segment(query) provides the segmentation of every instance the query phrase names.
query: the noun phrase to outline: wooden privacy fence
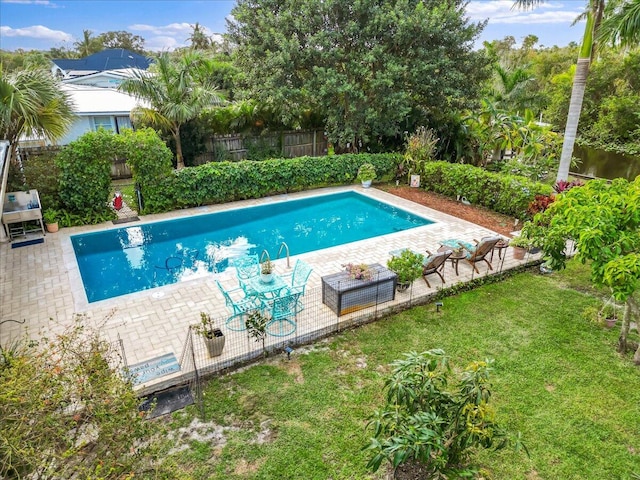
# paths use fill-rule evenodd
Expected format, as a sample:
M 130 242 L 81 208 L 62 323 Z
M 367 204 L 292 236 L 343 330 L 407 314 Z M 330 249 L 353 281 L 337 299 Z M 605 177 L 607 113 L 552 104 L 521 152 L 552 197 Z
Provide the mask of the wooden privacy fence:
M 31 161 L 38 161 L 38 158 L 44 156 L 56 156 L 65 146 L 53 145 L 51 146 L 30 146 L 26 147 L 20 146 L 18 150 L 18 157 L 21 163 L 25 164 Z M 126 158 L 117 158 L 117 157 L 112 160 L 111 169 L 111 179 L 127 179 L 133 176 L 129 167 L 126 163 Z
M 236 161 L 246 159 L 251 156 L 251 152 L 262 152 L 261 158 L 265 158 L 264 154 L 268 153 L 267 157 L 280 158 L 291 158 L 303 156 L 322 156 L 327 154 L 328 142 L 323 130 L 313 130 L 274 132 L 261 135 L 244 135 L 240 134 L 214 135 L 206 141 L 206 152 L 196 157 L 193 164 L 200 165 L 209 162 L 227 160 Z M 64 146 L 28 146 L 18 148 L 21 161 L 37 160 L 40 155 L 56 155 Z M 111 179 L 124 179 L 133 177 L 125 158 L 114 158 L 111 167 Z
M 207 152 L 196 157 L 194 164 L 198 165 L 211 161 L 229 160 L 234 161 L 246 159 L 250 156 L 252 149 L 271 152 L 274 157 L 289 158 L 304 156 L 322 156 L 327 154 L 328 143 L 323 130 L 306 130 L 304 131 L 294 131 L 276 132 L 259 135 L 243 135 L 239 134 L 219 135 L 212 136 L 206 143 Z

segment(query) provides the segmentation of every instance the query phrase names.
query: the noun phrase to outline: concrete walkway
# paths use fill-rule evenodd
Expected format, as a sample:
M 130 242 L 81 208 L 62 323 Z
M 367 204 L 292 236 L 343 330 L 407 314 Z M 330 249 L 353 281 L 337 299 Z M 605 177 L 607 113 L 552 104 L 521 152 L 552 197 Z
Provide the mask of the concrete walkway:
M 406 248 L 436 251 L 441 240 L 455 238 L 470 241 L 495 233 L 484 228 L 375 189 L 352 186 L 324 189 L 178 211 L 165 214 L 143 216 L 138 222 L 115 226 L 111 222 L 99 225 L 63 229 L 55 234 L 46 234 L 45 243 L 12 249 L 10 243 L 0 244 L 0 323 L 0 341 L 4 345 L 26 333 L 33 338 L 59 331 L 71 324 L 75 314 L 82 314 L 85 322 L 98 328 L 112 342 L 121 342 L 129 365 L 171 353 L 180 359 L 190 325 L 198 322 L 201 310 L 217 318 L 226 318 L 228 314 L 221 294 L 216 287 L 214 279 L 218 279 L 227 287 L 238 286 L 232 269 L 171 285 L 143 291 L 93 303 L 87 301 L 70 238 L 76 234 L 115 228 L 125 228 L 159 220 L 217 212 L 239 207 L 269 204 L 321 194 L 353 190 L 433 220 L 433 224 L 366 240 L 299 255 L 291 251 L 290 266 L 294 265 L 296 258 L 302 258 L 313 267 L 305 298 L 306 314 L 335 319 L 335 314 L 322 304 L 320 292 L 321 277 L 342 270 L 342 264 L 349 262 L 386 264 L 390 251 Z M 458 277 L 448 262 L 445 277 L 449 286 L 457 282 L 470 281 L 474 275 L 470 265 L 460 261 Z M 414 297 L 427 296 L 442 288 L 439 279 L 433 275 L 430 290 L 423 281 L 415 282 Z M 514 268 L 532 259 L 515 260 L 509 247 L 502 261 L 494 259 L 494 270 Z M 225 348 L 232 356 L 234 342 L 246 342 L 246 334 L 239 332 L 237 340 L 230 334 Z M 281 274 L 290 272 L 285 259 L 275 260 L 276 271 Z M 301 335 L 307 328 L 322 328 L 322 326 L 306 325 L 299 317 L 298 324 Z M 490 274 L 485 265 L 479 265 L 480 275 Z M 21 324 L 4 320 L 25 321 Z

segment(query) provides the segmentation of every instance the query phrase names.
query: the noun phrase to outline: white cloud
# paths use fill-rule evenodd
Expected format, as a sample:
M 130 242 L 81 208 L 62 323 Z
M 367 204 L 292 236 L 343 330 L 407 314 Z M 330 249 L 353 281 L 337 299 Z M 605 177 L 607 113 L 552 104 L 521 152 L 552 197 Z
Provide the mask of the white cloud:
M 157 36 L 150 38 L 145 38 L 145 48 L 153 51 L 170 50 L 188 45 L 188 38 L 192 35 L 194 23 L 181 22 L 183 23 L 174 23 L 162 26 L 158 26 L 142 24 L 135 24 L 127 26 L 130 31 L 149 32 Z M 222 37 L 220 33 L 215 33 L 205 26 L 200 24 L 200 28 L 205 35 L 220 43 L 222 42 Z
M 151 25 L 139 24 L 130 25 L 128 28 L 135 31 L 143 31 L 150 32 L 157 35 L 167 35 L 186 34 L 187 36 L 192 32 L 192 28 L 191 24 L 184 22 L 180 23 L 173 23 L 168 25 L 162 26 L 155 26 Z
M 29 38 L 57 42 L 68 42 L 73 41 L 72 35 L 58 30 L 53 30 L 41 25 L 15 29 L 8 26 L 0 26 L 0 36 Z
M 569 27 L 579 14 L 572 12 L 564 12 L 529 13 L 526 15 L 522 14 L 514 17 L 500 17 L 490 18 L 489 22 L 496 24 L 563 24 Z
M 156 36 L 146 39 L 145 40 L 145 49 L 152 51 L 170 51 L 181 46 L 184 46 L 182 42 L 177 41 L 174 37 L 166 36 Z
M 47 0 L 3 0 L 3 3 L 21 4 L 25 4 L 40 5 L 52 8 L 60 8 L 60 6 Z
M 560 2 L 552 3 L 543 3 L 533 9 L 523 10 L 513 8 L 514 1 L 510 0 L 494 0 L 490 1 L 472 1 L 467 5 L 466 12 L 471 20 L 484 20 L 488 18 L 490 23 L 497 24 L 544 24 L 561 23 L 569 26 L 584 9 L 584 4 L 573 2 L 569 5 Z

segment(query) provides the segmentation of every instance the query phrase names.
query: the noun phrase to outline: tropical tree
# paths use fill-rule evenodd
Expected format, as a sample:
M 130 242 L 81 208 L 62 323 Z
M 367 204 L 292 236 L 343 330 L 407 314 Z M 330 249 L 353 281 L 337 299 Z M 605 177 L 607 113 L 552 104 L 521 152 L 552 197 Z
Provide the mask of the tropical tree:
M 103 47 L 102 43 L 98 37 L 94 37 L 92 30 L 83 30 L 83 38 L 73 44 L 76 49 L 81 57 L 85 57 L 97 52 L 101 51 Z
M 367 467 L 376 472 L 383 462 L 387 462 L 395 469 L 406 463 L 420 465 L 424 476 L 419 478 L 472 478 L 478 470 L 467 462 L 471 452 L 480 448 L 496 450 L 512 444 L 516 450 L 526 447 L 521 443 L 519 434 L 511 435 L 496 421 L 495 412 L 490 404 L 492 392 L 489 377 L 493 360 L 472 362 L 453 379 L 449 359 L 441 348 L 422 352 L 410 352 L 391 364 L 392 372 L 384 384 L 385 405 L 371 416 L 367 427 L 374 432 L 365 448 L 370 455 Z
M 623 46 L 630 46 L 640 44 L 640 0 L 631 0 L 622 2 L 609 2 L 612 5 L 611 12 L 604 20 L 600 33 L 602 41 Z
M 628 338 L 631 318 L 635 317 L 637 324 L 640 317 L 640 305 L 637 295 L 640 284 L 640 175 L 632 182 L 622 179 L 616 179 L 610 184 L 603 180 L 594 180 L 579 188 L 573 188 L 557 196 L 554 202 L 543 212 L 535 216 L 532 222 L 525 224 L 521 236 L 532 239 L 534 244 L 542 247 L 552 268 L 563 268 L 567 260 L 566 253 L 567 241 L 575 241 L 576 257 L 583 262 L 590 262 L 592 280 L 597 286 L 609 286 L 615 299 L 626 304 L 618 348 L 621 353 L 626 352 L 629 346 Z M 634 362 L 640 366 L 640 345 L 634 355 Z
M 533 75 L 530 71 L 528 66 L 510 68 L 504 65 L 498 63 L 493 66 L 493 82 L 489 94 L 492 98 L 496 106 L 516 113 L 522 113 L 524 109 L 529 107 L 529 101 L 536 97 L 533 93 L 528 91 L 528 87 L 534 79 Z
M 600 30 L 606 10 L 608 15 L 606 21 L 605 37 L 626 45 L 637 43 L 640 35 L 640 13 L 639 0 L 611 0 L 607 2 L 603 0 L 588 0 L 587 8 L 584 14 L 586 20 L 585 31 L 578 58 L 575 76 L 573 82 L 571 98 L 564 135 L 563 147 L 557 177 L 558 181 L 567 179 L 571 162 L 589 69 L 596 50 L 596 41 L 600 39 Z M 515 6 L 527 9 L 544 2 L 544 0 L 516 0 Z M 606 3 L 610 4 L 608 9 Z
M 102 48 L 111 49 L 124 49 L 135 52 L 140 54 L 144 54 L 144 45 L 145 41 L 143 37 L 124 31 L 109 31 L 98 35 L 97 39 Z
M 212 63 L 196 51 L 185 51 L 176 59 L 172 59 L 167 53 L 159 54 L 149 72 L 142 71 L 134 72 L 132 78 L 126 80 L 120 85 L 120 89 L 148 102 L 149 106 L 135 108 L 131 113 L 134 123 L 139 122 L 169 132 L 175 141 L 176 149 L 177 169 L 184 168 L 180 129 L 186 122 L 197 117 L 205 108 L 223 103 L 222 98 L 211 81 Z
M 59 82 L 47 70 L 35 69 L 19 70 L 7 75 L 3 73 L 0 64 L 0 138 L 8 140 L 12 146 L 12 154 L 17 146 L 17 141 L 23 136 L 41 137 L 53 142 L 65 135 L 74 118 L 74 106 L 68 95 L 59 89 Z
M 229 39 L 237 45 L 237 60 L 246 78 L 247 96 L 280 113 L 282 123 L 291 124 L 298 120 L 304 110 L 311 109 L 323 114 L 329 138 L 339 149 L 354 151 L 383 138 L 401 138 L 402 132 L 412 127 L 410 116 L 424 118 L 452 110 L 461 110 L 476 98 L 482 80 L 487 77 L 485 54 L 473 50 L 474 42 L 484 25 L 469 23 L 464 10 L 466 2 L 457 0 L 357 2 L 337 0 L 310 0 L 303 2 L 295 0 L 239 0 L 232 13 L 233 18 L 228 25 Z
M 191 42 L 191 48 L 197 50 L 208 50 L 211 46 L 211 39 L 207 36 L 202 27 L 197 21 L 194 25 L 190 25 L 192 29 L 192 32 L 188 40 Z

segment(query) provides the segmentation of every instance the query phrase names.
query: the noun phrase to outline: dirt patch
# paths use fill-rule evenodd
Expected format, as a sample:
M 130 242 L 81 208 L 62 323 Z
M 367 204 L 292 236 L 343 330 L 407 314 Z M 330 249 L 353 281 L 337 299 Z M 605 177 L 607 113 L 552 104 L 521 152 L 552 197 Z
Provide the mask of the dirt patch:
M 407 186 L 376 185 L 376 187 L 389 193 L 439 211 L 473 223 L 484 227 L 505 236 L 512 237 L 511 232 L 517 229 L 515 218 L 492 211 L 483 207 L 463 204 L 463 203 L 442 195 L 426 191 L 420 188 L 414 188 Z
M 289 360 L 283 362 L 284 368 L 287 373 L 288 374 L 294 377 L 295 383 L 300 384 L 304 383 L 304 376 L 300 364 L 297 360 Z
M 245 476 L 248 474 L 256 473 L 263 464 L 265 463 L 266 459 L 262 458 L 254 462 L 250 463 L 244 459 L 240 459 L 236 465 L 234 470 L 234 474 L 240 476 Z

